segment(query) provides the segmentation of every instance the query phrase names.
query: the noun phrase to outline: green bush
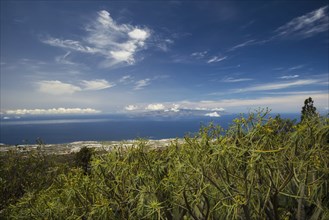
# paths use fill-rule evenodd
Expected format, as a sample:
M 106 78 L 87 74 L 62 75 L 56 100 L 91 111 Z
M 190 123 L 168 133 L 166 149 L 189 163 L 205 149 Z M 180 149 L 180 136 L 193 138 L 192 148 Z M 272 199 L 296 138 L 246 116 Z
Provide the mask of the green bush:
M 83 169 L 72 169 L 69 173 L 58 176 L 53 184 L 39 191 L 26 193 L 17 203 L 8 209 L 8 218 L 35 219 L 329 219 L 328 193 L 329 175 L 329 122 L 328 118 L 315 117 L 297 124 L 292 121 L 269 117 L 267 111 L 260 111 L 234 120 L 232 126 L 224 133 L 222 128 L 212 125 L 201 128 L 199 134 L 193 137 L 185 137 L 184 142 L 174 141 L 166 148 L 159 149 L 149 147 L 147 141 L 141 140 L 132 147 L 119 147 L 106 154 L 95 155 L 91 163 L 91 173 L 85 176 Z
M 48 188 L 59 174 L 63 173 L 67 173 L 68 168 L 73 165 L 71 163 L 71 155 L 46 155 L 43 151 L 41 146 L 31 151 L 22 151 L 22 149 L 14 148 L 7 152 L 1 153 L 0 158 L 0 219 L 8 205 L 17 203 L 18 199 L 25 195 L 25 193 L 36 193 L 42 189 Z
M 82 168 L 84 172 L 84 174 L 89 174 L 90 172 L 90 164 L 93 153 L 93 150 L 87 147 L 82 147 L 78 153 L 76 154 L 75 159 L 76 166 Z

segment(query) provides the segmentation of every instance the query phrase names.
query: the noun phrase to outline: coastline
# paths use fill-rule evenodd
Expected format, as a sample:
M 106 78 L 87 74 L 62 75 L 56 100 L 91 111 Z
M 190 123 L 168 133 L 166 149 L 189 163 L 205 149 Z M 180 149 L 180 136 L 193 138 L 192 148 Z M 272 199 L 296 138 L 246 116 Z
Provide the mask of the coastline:
M 37 144 L 27 145 L 12 145 L 0 144 L 0 153 L 6 152 L 15 149 L 19 150 L 21 152 L 26 152 L 38 149 L 38 147 L 41 147 L 42 151 L 47 154 L 68 154 L 75 153 L 79 152 L 81 148 L 85 147 L 94 149 L 97 151 L 110 151 L 114 149 L 119 147 L 128 148 L 137 146 L 141 140 L 125 140 L 121 141 L 77 141 L 69 143 L 59 144 L 47 144 L 41 145 Z M 155 148 L 161 148 L 165 147 L 169 145 L 174 141 L 180 142 L 184 139 L 172 138 L 167 139 L 151 140 L 145 140 L 148 147 Z

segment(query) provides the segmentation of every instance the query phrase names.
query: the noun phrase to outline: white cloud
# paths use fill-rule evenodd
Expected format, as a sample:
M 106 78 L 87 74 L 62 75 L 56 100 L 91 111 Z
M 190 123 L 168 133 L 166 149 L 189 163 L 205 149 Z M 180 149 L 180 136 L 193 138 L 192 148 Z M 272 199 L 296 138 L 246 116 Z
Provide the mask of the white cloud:
M 220 117 L 220 116 L 217 112 L 213 112 L 211 113 L 206 113 L 205 116 L 212 117 Z
M 70 65 L 74 65 L 76 63 L 74 63 L 69 60 L 68 61 L 68 57 L 71 53 L 69 50 L 68 52 L 61 56 L 59 56 L 55 57 L 55 60 L 57 63 Z
M 216 112 L 219 116 L 222 111 L 229 112 L 233 112 L 246 113 L 255 109 L 268 107 L 273 112 L 277 113 L 290 112 L 300 112 L 303 105 L 305 99 L 311 96 L 315 102 L 315 106 L 319 109 L 324 109 L 328 107 L 329 94 L 325 91 L 314 91 L 309 93 L 305 92 L 286 93 L 278 94 L 275 96 L 269 95 L 265 96 L 265 95 L 258 98 L 246 99 L 230 99 L 212 100 L 190 101 L 178 101 L 174 103 L 169 102 L 152 104 L 141 105 L 135 110 L 140 110 L 140 112 L 151 111 L 163 111 L 164 115 L 166 113 L 173 112 L 177 114 L 200 115 L 210 114 L 215 115 L 214 112 Z M 170 111 L 176 109 L 180 111 Z
M 251 45 L 255 43 L 255 40 L 250 40 L 246 41 L 240 44 L 234 46 L 227 51 L 233 51 L 239 48 L 245 47 Z
M 307 38 L 312 37 L 318 34 L 328 32 L 329 26 L 328 5 L 318 9 L 301 16 L 293 18 L 292 20 L 283 25 L 279 27 L 274 31 L 275 35 L 267 39 L 263 40 L 249 40 L 238 45 L 234 46 L 227 51 L 230 52 L 243 47 L 254 45 L 259 45 L 264 44 L 279 38 L 296 37 L 303 38 Z M 297 66 L 299 70 L 302 66 Z M 289 70 L 294 70 L 293 68 Z
M 115 60 L 119 62 L 126 62 L 130 64 L 133 64 L 135 61 L 133 56 L 133 52 L 125 50 L 122 50 L 118 51 L 111 51 L 110 53 Z
M 99 112 L 101 111 L 90 108 L 54 108 L 50 109 L 23 109 L 9 110 L 5 111 L 5 114 L 20 115 L 37 115 L 64 114 L 90 114 L 101 113 Z
M 165 106 L 162 104 L 150 104 L 144 109 L 147 110 L 154 111 L 165 110 Z
M 110 26 L 116 27 L 115 23 L 114 22 L 110 16 L 110 13 L 106 12 L 108 11 L 103 10 L 98 12 L 99 17 L 97 18 L 98 22 L 102 24 L 104 26 L 105 26 L 112 27 Z
M 72 40 L 63 40 L 55 38 L 48 38 L 48 39 L 41 41 L 44 43 L 52 46 L 59 47 L 67 49 L 69 49 L 85 53 L 89 53 L 93 54 L 99 52 L 96 48 L 90 48 L 92 47 L 82 45 L 81 42 Z
M 181 107 L 181 109 L 194 109 L 199 108 L 210 109 L 214 109 L 218 106 L 223 106 L 229 112 L 243 112 L 254 109 L 260 107 L 268 107 L 274 111 L 272 112 L 300 112 L 302 106 L 304 102 L 304 100 L 310 96 L 310 94 L 300 94 L 296 93 L 298 94 L 286 95 L 283 94 L 278 96 L 263 96 L 258 98 L 252 99 L 228 99 L 218 100 L 202 101 L 198 101 L 194 102 L 186 101 L 177 102 Z M 323 108 L 328 107 L 329 94 L 326 92 L 321 93 L 312 93 L 311 96 L 315 102 L 315 106 L 319 108 Z
M 64 40 L 51 37 L 42 41 L 44 43 L 53 46 L 72 50 L 84 53 L 101 55 L 104 60 L 101 64 L 105 67 L 109 67 L 119 63 L 133 64 L 136 60 L 136 53 L 145 48 L 145 42 L 151 36 L 151 31 L 147 28 L 142 28 L 127 24 L 118 24 L 114 21 L 109 12 L 103 10 L 98 12 L 96 19 L 88 24 L 84 30 L 88 33 L 84 37 L 78 40 Z
M 168 109 L 168 107 L 163 111 L 168 112 L 175 112 L 176 113 L 180 111 L 180 106 L 177 104 L 173 104 L 171 108 L 170 106 Z
M 119 81 L 120 83 L 127 84 L 131 83 L 133 81 L 133 77 L 130 75 L 126 75 L 122 77 L 121 77 Z
M 114 83 L 110 83 L 106 80 L 102 79 L 97 79 L 99 80 L 93 80 L 89 81 L 85 80 L 82 81 L 83 90 L 100 90 L 113 87 L 116 85 Z
M 214 56 L 214 57 L 208 60 L 207 63 L 219 62 L 224 60 L 228 57 L 224 56 L 226 57 L 220 57 Z
M 319 94 L 324 92 L 326 91 L 322 91 L 318 90 L 320 91 L 295 91 L 287 92 L 289 91 L 285 92 L 267 92 L 267 94 L 278 95 L 300 95 L 305 94 L 303 95 Z
M 194 108 L 187 108 L 190 110 L 205 111 L 210 110 L 208 108 L 202 107 L 196 107 Z
M 214 111 L 218 112 L 219 111 L 225 111 L 225 109 L 220 107 L 210 106 L 205 105 L 204 106 L 203 101 L 199 101 L 201 102 L 197 102 L 192 105 L 188 102 L 188 104 L 183 102 L 182 104 L 181 102 L 181 109 L 192 111 L 199 111 L 203 112 L 206 111 L 210 111 L 214 112 Z M 216 106 L 218 106 L 217 104 Z
M 272 69 L 278 71 L 283 71 L 285 70 L 288 71 L 292 71 L 300 69 L 301 69 L 306 65 L 295 65 L 297 66 L 293 66 L 289 68 L 280 67 Z
M 169 51 L 170 48 L 169 48 L 173 43 L 174 45 L 174 41 L 170 39 L 163 39 L 165 40 L 160 39 L 156 39 L 155 42 L 156 47 L 158 47 L 161 51 L 165 52 Z
M 191 56 L 196 58 L 199 59 L 203 58 L 207 55 L 208 51 L 203 51 L 201 52 L 195 52 L 191 54 Z
M 299 65 L 291 67 L 287 70 L 291 70 L 289 71 L 300 69 L 304 67 L 304 65 Z
M 142 89 L 147 86 L 151 84 L 150 83 L 151 79 L 147 78 L 146 79 L 140 80 L 135 82 L 135 85 L 134 90 L 138 90 Z
M 238 93 L 242 92 L 246 92 L 261 91 L 265 91 L 283 89 L 293 87 L 306 85 L 310 85 L 315 84 L 321 82 L 318 80 L 313 80 L 309 79 L 307 80 L 299 80 L 290 82 L 278 83 L 273 83 L 258 85 L 253 86 L 245 88 L 235 90 L 233 91 Z
M 156 111 L 170 112 L 174 112 L 176 113 L 180 111 L 180 105 L 176 104 L 166 103 L 152 103 L 154 104 L 140 105 L 129 105 L 124 108 L 127 111 L 137 111 L 141 112 Z
M 285 79 L 290 79 L 297 78 L 300 76 L 298 75 L 286 75 L 288 76 L 283 76 L 278 78 Z
M 215 112 L 213 111 L 220 112 L 225 111 L 225 109 L 220 107 L 215 107 L 219 105 L 216 105 L 212 106 L 208 108 L 209 107 L 202 107 L 204 103 L 198 103 L 194 105 L 191 106 L 185 102 L 180 102 L 180 104 L 174 103 L 155 103 L 149 104 L 133 105 L 129 105 L 124 108 L 125 110 L 130 111 L 138 111 L 142 112 L 153 111 L 157 111 L 170 112 L 177 113 L 182 111 L 187 112 L 195 112 L 193 113 L 199 112 L 203 113 L 207 111 L 210 111 Z
M 139 109 L 138 106 L 134 105 L 129 105 L 125 107 L 125 110 L 130 111 L 134 111 Z
M 293 19 L 284 25 L 278 28 L 276 31 L 280 37 L 296 36 L 300 37 L 305 38 L 311 37 L 322 32 L 327 32 L 328 30 L 329 21 L 328 12 L 328 6 L 325 6 L 318 9 L 308 13 L 304 15 Z
M 81 91 L 81 88 L 77 86 L 68 83 L 64 83 L 60 81 L 56 80 L 52 80 L 50 81 L 42 81 L 38 82 L 40 92 L 47 93 L 55 95 L 72 94 L 76 92 Z
M 92 45 L 100 51 L 106 57 L 107 63 L 109 66 L 113 65 L 117 63 L 125 62 L 129 64 L 135 63 L 135 55 L 139 50 L 144 48 L 145 42 L 150 36 L 150 30 L 147 28 L 138 28 L 133 26 L 129 24 L 117 24 L 111 17 L 109 12 L 103 10 L 98 13 L 98 17 L 97 21 L 90 24 L 87 30 L 89 34 L 86 38 L 86 42 Z
M 241 82 L 250 81 L 253 79 L 247 78 L 236 78 L 229 77 L 225 78 L 221 81 L 224 82 L 230 83 Z
M 149 32 L 146 31 L 138 28 L 135 28 L 135 29 L 129 32 L 128 34 L 131 38 L 142 41 L 146 40 L 149 36 L 150 35 Z
M 211 111 L 225 111 L 225 109 L 223 108 L 215 108 L 211 109 Z
M 169 109 L 169 111 L 178 112 L 181 110 L 179 108 L 181 107 L 177 104 L 174 104 L 172 108 Z
M 113 87 L 115 84 L 107 81 L 103 79 L 98 79 L 94 80 L 90 80 L 90 81 L 86 80 L 82 80 L 80 84 L 82 85 L 80 86 L 74 85 L 69 83 L 65 83 L 58 80 L 40 81 L 36 84 L 39 86 L 39 91 L 45 93 L 56 95 L 72 94 L 76 92 L 84 91 L 101 90 Z

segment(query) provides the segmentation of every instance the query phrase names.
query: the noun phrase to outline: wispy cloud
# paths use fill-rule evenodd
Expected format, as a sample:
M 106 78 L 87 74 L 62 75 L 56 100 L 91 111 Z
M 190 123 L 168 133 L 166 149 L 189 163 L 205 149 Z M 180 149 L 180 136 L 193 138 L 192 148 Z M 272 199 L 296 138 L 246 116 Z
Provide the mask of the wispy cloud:
M 228 58 L 227 56 L 221 55 L 222 56 L 216 55 L 214 55 L 219 53 L 212 53 L 208 51 L 210 50 L 204 50 L 202 51 L 196 51 L 189 54 L 185 54 L 185 55 L 178 54 L 172 55 L 172 60 L 175 64 L 176 63 L 190 64 L 198 62 L 199 63 L 209 63 L 207 64 L 219 62 L 224 60 Z
M 236 45 L 226 51 L 231 52 L 244 47 L 255 45 L 261 45 L 281 38 L 296 37 L 303 38 L 307 38 L 312 37 L 320 33 L 324 32 L 328 32 L 329 27 L 328 5 L 303 15 L 299 17 L 294 18 L 290 21 L 274 30 L 274 35 L 266 39 L 252 39 Z M 298 68 L 302 68 L 304 66 L 300 65 Z
M 89 108 L 52 108 L 50 109 L 21 109 L 9 110 L 5 111 L 5 114 L 14 115 L 38 115 L 65 114 L 91 114 L 100 113 L 100 111 L 95 109 Z
M 304 95 L 308 96 L 314 94 L 318 94 L 327 92 L 328 91 L 323 91 L 317 90 L 315 91 L 293 91 L 287 92 L 289 91 L 283 92 L 267 92 L 267 94 L 276 95 Z
M 119 79 L 119 82 L 124 84 L 128 84 L 133 82 L 133 77 L 130 75 L 126 75 L 122 77 Z
M 44 80 L 46 81 L 41 81 L 37 83 L 39 87 L 39 91 L 45 93 L 51 94 L 53 95 L 57 95 L 72 94 L 76 92 L 81 91 L 81 88 L 77 86 L 68 83 L 64 83 L 58 80 L 48 80 L 50 81 Z
M 228 50 L 230 52 L 235 50 L 241 48 L 251 45 L 255 43 L 255 40 L 249 40 L 247 41 L 246 41 L 240 44 L 234 46 Z
M 298 75 L 285 75 L 287 76 L 278 77 L 281 79 L 292 79 L 297 78 L 300 76 Z
M 114 83 L 110 83 L 106 80 L 102 79 L 97 79 L 99 80 L 93 80 L 89 81 L 85 80 L 82 81 L 83 90 L 101 90 L 113 87 L 116 85 Z
M 202 59 L 203 58 L 207 55 L 208 51 L 204 51 L 200 52 L 195 52 L 190 55 L 193 57 L 194 57 L 198 59 Z
M 96 48 L 90 48 L 92 47 L 82 45 L 82 43 L 78 41 L 70 40 L 64 40 L 51 37 L 41 41 L 44 43 L 52 46 L 59 47 L 67 49 L 75 50 L 76 51 L 85 53 L 89 53 L 93 54 L 99 52 Z
M 248 22 L 244 25 L 240 27 L 240 29 L 244 29 L 248 28 L 255 23 L 255 20 L 252 20 Z
M 182 108 L 193 109 L 197 108 L 210 109 L 214 109 L 218 106 L 223 106 L 227 111 L 236 112 L 241 112 L 242 107 L 248 110 L 253 110 L 253 108 L 264 107 L 268 107 L 275 112 L 300 112 L 300 111 L 305 99 L 309 97 L 309 94 L 297 94 L 283 94 L 276 96 L 261 96 L 257 98 L 251 99 L 224 99 L 220 100 L 198 101 L 193 102 L 189 101 L 185 101 L 177 102 Z M 316 106 L 320 108 L 328 107 L 328 102 L 329 96 L 327 92 L 321 92 L 317 93 L 312 93 L 312 97 L 315 101 Z
M 61 56 L 59 56 L 55 57 L 55 60 L 57 63 L 70 65 L 74 65 L 76 63 L 71 62 L 68 58 L 71 53 L 69 50 L 68 52 Z
M 102 63 L 104 67 L 109 67 L 119 63 L 133 64 L 136 60 L 136 54 L 139 50 L 144 49 L 146 40 L 150 37 L 151 31 L 145 27 L 144 28 L 130 25 L 131 24 L 117 24 L 110 15 L 108 11 L 103 10 L 98 12 L 96 19 L 87 25 L 85 29 L 86 35 L 82 39 L 76 40 L 54 38 L 52 37 L 42 40 L 43 43 L 50 45 L 84 53 L 101 55 L 104 60 Z
M 144 88 L 149 85 L 150 85 L 150 83 L 151 79 L 149 78 L 145 78 L 147 79 L 143 79 L 135 82 L 135 85 L 134 90 L 140 90 Z
M 197 51 L 187 55 L 176 55 L 172 56 L 173 60 L 173 62 L 177 63 L 181 63 L 188 64 L 198 62 L 204 62 L 210 64 L 210 63 L 214 63 L 222 61 L 228 58 L 227 56 L 217 56 L 212 54 L 211 55 L 209 51 L 205 50 L 206 51 Z
M 113 87 L 115 84 L 107 81 L 103 79 L 99 79 L 95 80 L 82 80 L 82 81 L 78 83 L 81 85 L 75 85 L 70 83 L 66 83 L 58 80 L 46 80 L 37 82 L 38 88 L 39 91 L 43 93 L 49 93 L 47 94 L 57 95 L 72 94 L 76 92 L 84 91 L 101 90 Z
M 316 80 L 308 79 L 306 80 L 300 80 L 289 82 L 270 83 L 266 84 L 257 85 L 245 88 L 233 90 L 237 93 L 245 92 L 264 91 L 276 90 L 289 88 L 292 87 L 302 86 L 315 84 L 320 82 L 320 80 Z
M 279 67 L 272 69 L 276 71 L 282 71 L 280 72 L 285 71 L 290 71 L 288 72 L 292 71 L 299 70 L 305 67 L 305 65 L 295 65 L 297 66 L 287 67 Z
M 136 77 L 129 75 L 124 75 L 126 76 L 122 76 L 117 82 L 118 85 L 122 85 L 126 86 L 128 85 L 133 87 L 133 90 L 140 90 L 144 89 L 148 86 L 154 81 L 161 80 L 170 77 L 167 75 L 157 75 L 153 77 L 149 78 L 140 79 L 136 79 Z
M 224 78 L 224 79 L 220 81 L 230 83 L 242 82 L 254 80 L 253 79 L 249 78 L 238 78 L 226 77 L 228 78 Z
M 169 51 L 171 45 L 174 44 L 174 41 L 170 39 L 160 40 L 162 39 L 157 39 L 155 43 L 156 47 L 160 49 L 161 51 L 165 52 Z
M 303 65 L 299 65 L 291 67 L 287 70 L 289 70 L 291 71 L 301 69 L 305 66 Z
M 221 57 L 215 56 L 213 57 L 206 62 L 209 63 L 213 63 L 222 61 L 228 58 L 226 57 L 228 56 Z
M 282 26 L 276 29 L 275 31 L 279 37 L 284 37 L 295 36 L 304 38 L 308 38 L 313 36 L 322 32 L 327 32 L 328 30 L 329 23 L 328 10 L 328 6 L 325 6 L 318 9 L 308 13 L 302 16 L 298 17 L 295 18 L 290 21 Z

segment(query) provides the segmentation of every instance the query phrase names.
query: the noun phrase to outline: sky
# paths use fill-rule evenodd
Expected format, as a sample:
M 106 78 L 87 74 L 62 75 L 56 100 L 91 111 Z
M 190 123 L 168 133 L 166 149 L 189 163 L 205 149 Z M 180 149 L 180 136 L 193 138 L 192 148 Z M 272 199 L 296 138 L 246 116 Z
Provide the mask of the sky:
M 1 8 L 1 114 L 90 114 L 105 113 L 136 114 L 150 112 L 173 115 L 188 111 L 200 113 L 210 117 L 218 117 L 223 113 L 251 112 L 255 109 L 267 107 L 278 113 L 300 112 L 305 98 L 312 97 L 318 110 L 322 112 L 328 112 L 329 100 L 329 73 L 328 62 L 329 58 L 328 1 L 136 1 L 10 1 L 2 0 Z

